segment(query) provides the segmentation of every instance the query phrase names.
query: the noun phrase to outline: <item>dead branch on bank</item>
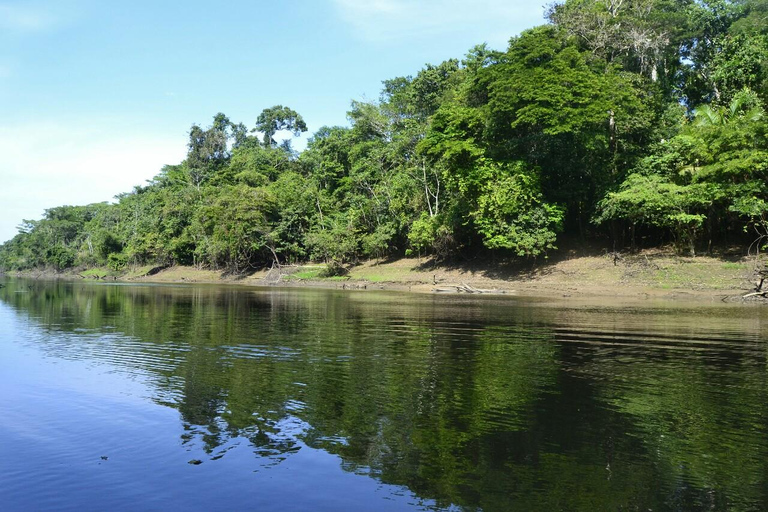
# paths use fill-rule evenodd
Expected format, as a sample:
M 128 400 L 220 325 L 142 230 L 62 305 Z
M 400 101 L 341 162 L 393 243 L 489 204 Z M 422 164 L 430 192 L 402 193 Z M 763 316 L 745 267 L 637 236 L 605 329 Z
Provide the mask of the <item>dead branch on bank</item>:
M 276 284 L 280 282 L 284 276 L 288 276 L 300 268 L 300 265 L 280 264 L 276 258 L 272 263 L 271 268 L 268 270 L 263 279 L 267 284 Z
M 751 257 L 754 249 L 754 262 L 753 279 L 757 279 L 757 282 L 753 282 L 754 286 L 752 290 L 740 298 L 745 299 L 756 297 L 768 298 L 768 289 L 765 289 L 766 281 L 768 278 L 768 263 L 764 263 L 761 254 L 760 250 L 768 235 L 762 234 L 758 232 L 759 236 L 750 246 L 747 253 Z
M 500 294 L 509 293 L 505 290 L 491 289 L 482 289 L 473 287 L 465 283 L 461 283 L 460 285 L 446 285 L 442 287 L 433 289 L 433 293 L 457 293 L 480 294 Z
M 745 299 L 753 297 L 757 297 L 768 298 L 768 289 L 765 289 L 764 287 L 768 278 L 768 266 L 764 267 L 765 268 L 755 270 L 756 277 L 760 279 L 755 285 L 752 291 L 742 296 L 742 299 Z

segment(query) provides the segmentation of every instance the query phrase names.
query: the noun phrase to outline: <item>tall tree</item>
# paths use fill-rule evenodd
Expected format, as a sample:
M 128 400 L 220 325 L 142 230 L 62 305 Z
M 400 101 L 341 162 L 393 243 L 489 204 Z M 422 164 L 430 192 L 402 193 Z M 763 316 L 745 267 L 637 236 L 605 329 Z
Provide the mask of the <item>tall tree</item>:
M 279 131 L 288 130 L 296 137 L 302 133 L 307 131 L 307 126 L 301 115 L 289 108 L 281 105 L 277 105 L 270 108 L 264 109 L 257 119 L 254 131 L 262 132 L 263 136 L 263 144 L 269 146 L 278 144 L 273 136 Z

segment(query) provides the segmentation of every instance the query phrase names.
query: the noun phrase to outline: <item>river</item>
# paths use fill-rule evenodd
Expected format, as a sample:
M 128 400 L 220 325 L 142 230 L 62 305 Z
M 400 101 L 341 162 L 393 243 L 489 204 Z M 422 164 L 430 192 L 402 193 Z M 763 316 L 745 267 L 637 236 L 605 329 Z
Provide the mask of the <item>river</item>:
M 3 279 L 0 294 L 0 490 L 3 510 L 491 510 L 768 510 L 768 309 L 763 306 L 651 302 L 599 304 L 569 300 L 221 286 L 133 285 Z

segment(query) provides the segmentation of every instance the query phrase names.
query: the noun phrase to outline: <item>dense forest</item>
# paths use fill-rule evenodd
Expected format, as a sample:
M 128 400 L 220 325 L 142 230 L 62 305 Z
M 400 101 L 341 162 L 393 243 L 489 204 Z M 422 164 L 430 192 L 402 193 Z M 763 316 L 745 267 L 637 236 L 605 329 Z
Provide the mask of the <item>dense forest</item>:
M 530 258 L 547 256 L 564 236 L 603 240 L 607 248 L 634 249 L 639 244 L 673 243 L 681 253 L 694 254 L 725 243 L 762 244 L 768 234 L 768 23 L 768 0 L 568 0 L 547 7 L 547 23 L 512 38 L 504 52 L 477 45 L 464 57 L 426 66 L 415 75 L 385 80 L 378 102 L 351 102 L 348 127 L 323 127 L 313 134 L 300 154 L 274 138 L 286 130 L 296 135 L 308 130 L 301 114 L 283 105 L 264 109 L 252 129 L 218 113 L 209 127 L 191 126 L 186 160 L 163 168 L 153 180 L 117 197 L 118 202 L 49 208 L 41 220 L 23 220 L 17 236 L 0 247 L 0 270 L 107 265 L 116 270 L 139 264 L 184 264 L 236 272 L 277 264 L 319 259 L 338 266 L 363 258 L 432 253 L 442 259 L 489 253 L 505 257 Z

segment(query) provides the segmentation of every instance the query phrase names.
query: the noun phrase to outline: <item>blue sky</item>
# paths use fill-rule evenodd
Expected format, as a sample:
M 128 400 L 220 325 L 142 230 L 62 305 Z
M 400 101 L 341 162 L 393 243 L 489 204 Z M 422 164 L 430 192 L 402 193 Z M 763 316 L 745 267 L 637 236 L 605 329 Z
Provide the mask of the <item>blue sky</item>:
M 218 111 L 252 128 L 260 111 L 277 103 L 289 106 L 303 115 L 311 132 L 324 125 L 345 125 L 350 100 L 377 100 L 382 80 L 415 73 L 426 64 L 463 56 L 473 45 L 485 42 L 495 49 L 505 49 L 508 38 L 542 22 L 543 6 L 515 0 L 324 0 L 200 2 L 145 1 L 115 2 L 84 0 L 0 1 L 0 241 L 12 238 L 21 219 L 39 219 L 46 207 L 106 201 L 154 176 L 165 163 L 177 163 L 184 158 L 187 132 L 192 122 L 207 126 Z M 302 148 L 306 135 L 294 146 Z

